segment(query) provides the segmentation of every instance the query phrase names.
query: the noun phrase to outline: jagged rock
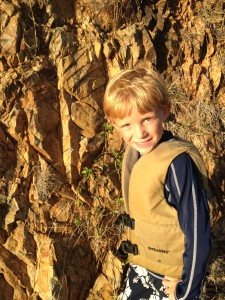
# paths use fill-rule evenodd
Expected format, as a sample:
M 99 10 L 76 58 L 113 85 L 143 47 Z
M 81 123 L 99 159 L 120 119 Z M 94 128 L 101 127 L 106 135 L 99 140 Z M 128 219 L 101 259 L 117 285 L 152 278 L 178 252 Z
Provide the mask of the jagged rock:
M 112 57 L 115 53 L 115 49 L 114 49 L 112 44 L 110 42 L 106 42 L 105 44 L 104 42 L 103 51 L 104 55 L 107 59 L 111 59 Z
M 70 182 L 74 182 L 78 178 L 77 165 L 79 158 L 78 152 L 79 146 L 79 142 L 78 129 L 72 121 L 70 115 L 71 97 L 66 92 L 62 91 L 60 96 L 61 100 L 60 109 L 62 129 L 62 151 L 63 161 L 66 171 L 66 173 Z
M 51 38 L 49 46 L 50 54 L 50 58 L 54 60 L 60 59 L 60 58 L 65 56 L 65 54 L 70 52 L 71 49 L 73 49 L 73 45 L 75 42 L 74 32 L 67 32 L 65 28 L 63 27 L 56 27 L 51 33 Z
M 14 139 L 19 140 L 23 137 L 25 128 L 26 126 L 26 119 L 24 113 L 24 111 L 20 109 L 16 104 L 12 109 L 8 115 L 7 114 L 5 119 L 4 117 L 4 124 L 9 128 L 9 132 Z
M 9 208 L 9 212 L 5 218 L 5 229 L 8 231 L 10 231 L 10 225 L 12 225 L 16 220 L 16 215 L 19 211 L 19 207 L 16 200 L 14 199 L 16 198 L 12 198 L 10 202 Z M 12 187 L 15 189 L 17 189 L 17 185 L 16 184 Z
M 13 287 L 14 291 L 13 292 L 13 297 L 16 299 L 20 299 L 25 300 L 31 293 L 31 288 L 30 279 L 27 273 L 27 271 L 26 264 L 23 262 L 4 247 L 4 246 L 0 245 L 1 256 L 0 259 L 0 265 L 1 269 L 3 272 L 5 280 L 9 283 L 9 285 Z
M 10 173 L 10 169 L 15 167 L 16 161 L 15 150 L 15 146 L 11 140 L 7 137 L 4 129 L 2 128 L 4 127 L 0 127 L 0 173 L 1 179 L 7 171 Z M 9 179 L 7 175 L 4 176 L 8 179 Z
M 69 222 L 72 214 L 73 207 L 73 203 L 72 201 L 65 198 L 61 198 L 54 206 L 53 205 L 50 211 L 51 218 L 58 222 Z
M 219 86 L 221 82 L 222 72 L 221 67 L 221 63 L 222 62 L 218 61 L 218 57 L 214 57 L 216 56 L 212 57 L 211 64 L 214 67 L 212 68 L 211 68 L 210 72 L 210 76 L 212 80 L 213 84 L 214 91 L 216 91 Z
M 59 285 L 59 279 L 58 279 L 54 269 L 54 265 L 56 262 L 56 258 L 54 246 L 51 239 L 47 235 L 41 234 L 34 234 L 34 238 L 36 243 L 37 251 L 36 257 L 38 262 L 37 268 L 32 275 L 33 281 L 33 290 L 38 293 L 39 297 L 44 300 L 53 299 L 57 299 L 57 295 L 54 295 L 57 285 Z
M 5 248 L 7 249 L 16 256 L 27 265 L 29 270 L 35 272 L 36 256 L 36 244 L 31 233 L 29 233 L 23 222 L 18 221 L 16 225 L 18 226 L 10 233 L 10 235 L 7 240 L 4 244 Z
M 0 39 L 2 51 L 3 55 L 11 55 L 16 54 L 19 50 L 19 45 L 21 37 L 21 33 L 20 22 L 21 15 L 20 12 L 16 12 L 13 16 L 11 16 L 9 21 L 4 29 Z
M 91 291 L 88 298 L 86 299 L 90 300 L 94 299 L 99 300 L 105 300 L 112 299 L 117 296 L 116 295 L 116 291 L 120 286 L 120 282 L 121 278 L 120 277 L 122 273 L 122 266 L 121 262 L 114 257 L 111 251 L 110 250 L 105 260 L 104 269 L 102 273 L 97 279 L 92 290 Z
M 88 138 L 93 138 L 98 132 L 103 120 L 99 113 L 99 111 L 95 109 L 90 101 L 84 99 L 83 102 L 76 102 L 72 103 L 71 108 L 72 119 L 75 124 L 80 128 L 81 128 L 84 136 Z
M 7 240 L 8 235 L 6 231 L 4 229 L 0 228 L 0 244 L 4 244 Z
M 104 43 L 104 48 L 103 52 L 107 59 L 108 69 L 109 73 L 109 77 L 113 76 L 118 70 L 120 70 L 123 63 L 128 67 L 138 64 L 142 59 L 147 61 L 150 64 L 154 64 L 156 61 L 156 52 L 149 33 L 144 27 L 134 24 L 122 29 L 117 31 L 116 35 L 113 36 L 111 42 Z
M 199 99 L 204 98 L 205 100 L 209 97 L 206 95 L 209 95 L 211 87 L 210 80 L 203 74 L 201 74 L 200 77 L 198 85 L 199 85 L 198 90 L 196 94 Z
M 3 274 L 1 274 L 0 281 L 0 296 L 2 300 L 13 299 L 13 295 L 14 291 L 13 287 L 9 284 L 8 283 L 5 279 Z
M 4 2 L 6 1 L 1 1 L 1 11 L 9 17 L 10 17 L 19 9 L 17 0 L 15 1 L 13 2 L 15 3 Z

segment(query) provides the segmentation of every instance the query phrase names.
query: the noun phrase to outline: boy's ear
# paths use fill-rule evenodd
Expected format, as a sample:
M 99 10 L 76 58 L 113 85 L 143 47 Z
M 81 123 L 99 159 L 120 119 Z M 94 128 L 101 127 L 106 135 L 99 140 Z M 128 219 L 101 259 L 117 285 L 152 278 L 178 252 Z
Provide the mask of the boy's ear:
M 114 127 L 114 128 L 118 130 L 118 126 L 117 126 L 115 121 L 110 119 L 108 119 L 108 123 Z
M 117 129 L 117 126 L 114 120 L 110 119 L 107 120 L 109 124 L 113 126 L 113 127 Z

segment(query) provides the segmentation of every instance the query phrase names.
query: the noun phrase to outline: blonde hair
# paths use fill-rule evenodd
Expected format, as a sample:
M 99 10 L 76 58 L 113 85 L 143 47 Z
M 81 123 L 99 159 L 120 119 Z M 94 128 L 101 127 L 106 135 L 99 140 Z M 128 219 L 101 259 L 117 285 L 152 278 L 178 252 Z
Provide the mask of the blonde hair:
M 138 68 L 123 70 L 117 74 L 109 81 L 105 92 L 103 105 L 105 114 L 108 119 L 111 120 L 118 118 L 123 118 L 130 115 L 133 108 L 135 108 L 141 113 L 146 113 L 154 109 L 158 108 L 162 109 L 166 107 L 164 106 L 170 105 L 170 102 L 168 94 L 165 83 L 161 77 L 158 72 L 157 72 L 152 69 L 148 69 L 143 67 L 138 67 Z

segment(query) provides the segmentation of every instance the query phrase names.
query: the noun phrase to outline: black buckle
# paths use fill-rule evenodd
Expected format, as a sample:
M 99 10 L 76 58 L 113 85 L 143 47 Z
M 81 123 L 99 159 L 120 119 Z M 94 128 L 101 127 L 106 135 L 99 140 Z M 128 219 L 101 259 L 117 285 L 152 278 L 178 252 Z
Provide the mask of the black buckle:
M 130 253 L 134 255 L 138 255 L 138 246 L 136 244 L 132 244 L 129 240 L 125 241 L 122 241 L 118 249 L 113 251 L 114 255 L 119 259 L 124 262 L 127 260 L 128 256 L 127 252 L 128 253 Z
M 128 254 L 124 252 L 123 251 L 120 246 L 119 248 L 114 250 L 113 253 L 117 258 L 123 262 L 127 262 L 126 261 L 128 257 Z
M 119 215 L 115 223 L 116 224 L 122 224 L 126 226 L 131 228 L 132 230 L 135 229 L 135 220 L 133 218 L 129 218 L 131 217 L 127 214 L 126 213 Z
M 122 251 L 126 253 L 130 253 L 134 255 L 138 255 L 138 246 L 136 244 L 132 244 L 129 240 L 125 241 L 122 241 L 120 247 Z

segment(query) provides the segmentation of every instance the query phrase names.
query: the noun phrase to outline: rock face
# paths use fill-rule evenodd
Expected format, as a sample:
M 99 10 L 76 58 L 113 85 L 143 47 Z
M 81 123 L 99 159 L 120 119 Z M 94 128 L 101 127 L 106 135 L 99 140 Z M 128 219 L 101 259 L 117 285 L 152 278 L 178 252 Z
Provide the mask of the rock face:
M 23 0 L 9 1 L 1 0 L 0 107 L 0 299 L 7 300 L 39 299 L 98 300 L 115 299 L 122 275 L 122 264 L 112 256 L 112 252 L 122 233 L 122 229 L 114 225 L 115 218 L 122 210 L 120 183 L 120 172 L 123 149 L 123 143 L 104 118 L 102 104 L 105 87 L 109 78 L 119 70 L 140 64 L 158 69 L 167 82 L 173 104 L 172 114 L 167 126 L 175 133 L 194 142 L 204 156 L 215 201 L 210 204 L 213 226 L 223 214 L 225 183 L 225 104 L 224 99 L 225 67 L 224 44 L 224 1 L 147 1 L 61 0 Z

